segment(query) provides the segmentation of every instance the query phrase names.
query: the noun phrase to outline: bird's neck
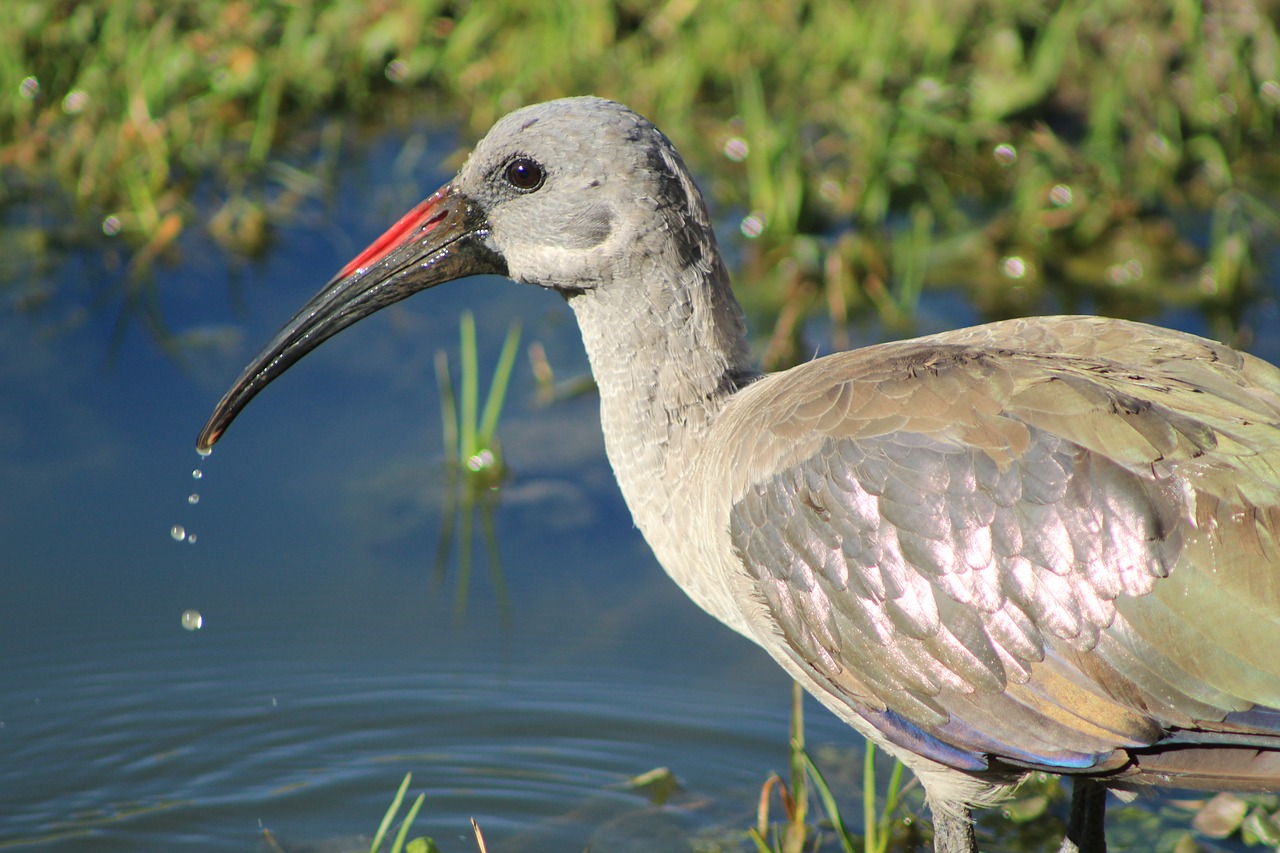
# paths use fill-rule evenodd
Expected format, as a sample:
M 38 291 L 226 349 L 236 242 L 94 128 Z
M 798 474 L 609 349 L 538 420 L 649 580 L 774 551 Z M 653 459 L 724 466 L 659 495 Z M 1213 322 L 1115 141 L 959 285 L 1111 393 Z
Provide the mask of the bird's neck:
M 672 570 L 671 548 L 680 549 L 672 519 L 679 506 L 691 460 L 702 439 L 731 396 L 753 377 L 741 309 L 733 296 L 725 270 L 713 245 L 692 264 L 651 264 L 631 281 L 616 281 L 569 299 L 578 320 L 600 396 L 602 425 L 608 458 L 636 523 L 668 571 Z

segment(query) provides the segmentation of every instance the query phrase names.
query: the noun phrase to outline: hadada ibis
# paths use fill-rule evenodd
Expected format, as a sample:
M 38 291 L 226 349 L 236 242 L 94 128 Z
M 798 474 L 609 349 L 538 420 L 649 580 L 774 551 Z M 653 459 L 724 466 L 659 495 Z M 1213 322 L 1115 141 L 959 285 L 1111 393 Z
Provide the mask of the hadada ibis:
M 765 649 L 792 677 L 855 730 L 903 760 L 921 779 L 934 815 L 937 851 L 975 850 L 970 808 L 997 804 L 1027 773 L 1045 771 L 1074 778 L 1076 797 L 1065 849 L 1103 849 L 1103 789 L 1131 790 L 1151 785 L 1217 790 L 1280 790 L 1280 369 L 1201 337 L 1127 321 L 1083 316 L 1018 319 L 832 355 L 768 376 L 752 367 L 744 326 L 701 194 L 671 142 L 647 120 L 615 102 L 585 96 L 529 106 L 498 121 L 456 176 L 354 259 L 270 341 L 221 400 L 197 442 L 208 450 L 252 397 L 320 342 L 383 306 L 449 280 L 484 273 L 543 287 L 563 295 L 577 318 L 597 385 L 607 455 L 636 524 L 669 575 L 707 612 Z

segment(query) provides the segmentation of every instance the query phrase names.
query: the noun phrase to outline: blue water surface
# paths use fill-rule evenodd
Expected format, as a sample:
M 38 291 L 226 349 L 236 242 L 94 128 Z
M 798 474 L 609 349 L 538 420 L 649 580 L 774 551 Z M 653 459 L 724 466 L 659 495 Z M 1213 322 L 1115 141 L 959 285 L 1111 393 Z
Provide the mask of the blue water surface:
M 20 282 L 13 293 L 42 288 L 53 296 L 36 312 L 6 305 L 0 315 L 0 611 L 0 846 L 36 844 L 43 850 L 255 850 L 267 829 L 288 849 L 355 849 L 354 835 L 371 834 L 406 771 L 428 800 L 415 826 L 450 850 L 475 850 L 468 818 L 477 817 L 494 849 L 582 849 L 622 820 L 626 837 L 656 843 L 727 824 L 749 825 L 755 792 L 769 770 L 785 767 L 788 685 L 764 655 L 702 614 L 666 579 L 631 522 L 604 457 L 594 396 L 537 407 L 528 362 L 521 356 L 500 433 L 515 475 L 494 512 L 500 582 L 477 534 L 469 581 L 461 586 L 458 550 L 436 570 L 445 490 L 433 356 L 443 347 L 456 365 L 459 313 L 476 311 L 482 371 L 490 370 L 509 324 L 521 321 L 524 342 L 541 341 L 560 377 L 584 374 L 586 363 L 568 307 L 554 295 L 495 279 L 462 281 L 386 310 L 324 345 L 254 401 L 207 461 L 194 454 L 194 438 L 212 406 L 261 343 L 349 257 L 446 176 L 425 167 L 407 183 L 392 167 L 400 140 L 391 137 L 345 173 L 333 199 L 301 224 L 282 228 L 264 262 L 232 269 L 198 232 L 183 237 L 181 260 L 156 267 L 155 287 L 177 350 L 165 351 L 139 321 L 119 321 L 130 279 L 97 248 L 70 255 L 41 281 Z M 668 765 L 687 792 L 662 808 L 624 784 L 628 777 Z M 183 629 L 188 609 L 204 617 L 200 631 Z M 197 537 L 194 543 L 171 538 L 174 524 Z M 831 720 L 831 736 L 856 742 Z

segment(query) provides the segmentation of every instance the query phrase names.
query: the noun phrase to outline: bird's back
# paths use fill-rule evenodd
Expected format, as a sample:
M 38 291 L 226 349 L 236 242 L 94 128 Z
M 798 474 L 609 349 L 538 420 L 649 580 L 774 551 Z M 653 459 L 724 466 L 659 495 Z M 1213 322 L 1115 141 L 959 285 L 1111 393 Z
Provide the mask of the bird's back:
M 733 397 L 707 438 L 692 479 L 716 540 L 692 544 L 688 572 L 713 561 L 741 608 L 739 625 L 845 718 L 902 751 L 978 774 L 995 767 L 1124 774 L 1197 787 L 1280 787 L 1280 763 L 1256 753 L 1279 745 L 1280 670 L 1280 370 L 1258 359 L 1194 336 L 1125 321 L 1075 317 L 1015 320 L 831 356 L 761 380 Z

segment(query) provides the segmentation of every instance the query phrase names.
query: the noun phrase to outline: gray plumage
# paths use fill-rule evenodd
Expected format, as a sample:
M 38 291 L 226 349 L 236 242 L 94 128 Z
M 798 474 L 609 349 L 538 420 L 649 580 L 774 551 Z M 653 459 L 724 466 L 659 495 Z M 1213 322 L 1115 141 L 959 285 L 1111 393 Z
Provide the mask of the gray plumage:
M 220 403 L 198 443 L 208 448 L 253 395 L 319 342 L 379 307 L 427 287 L 476 272 L 493 272 L 563 293 L 576 314 L 598 387 L 607 453 L 634 519 L 667 572 L 708 612 L 758 644 L 834 713 L 903 759 L 922 779 L 935 814 L 938 850 L 968 850 L 974 845 L 967 809 L 994 803 L 1029 770 L 1044 769 L 1119 788 L 1148 784 L 1257 790 L 1280 786 L 1280 370 L 1208 340 L 1140 324 L 1085 316 L 1016 320 L 835 355 L 762 378 L 750 366 L 743 322 L 700 195 L 672 145 L 646 120 L 616 103 L 581 97 L 528 107 L 499 120 L 455 178 L 351 263 L 271 341 Z M 1101 800 L 1082 795 L 1068 842 L 1101 849 Z

